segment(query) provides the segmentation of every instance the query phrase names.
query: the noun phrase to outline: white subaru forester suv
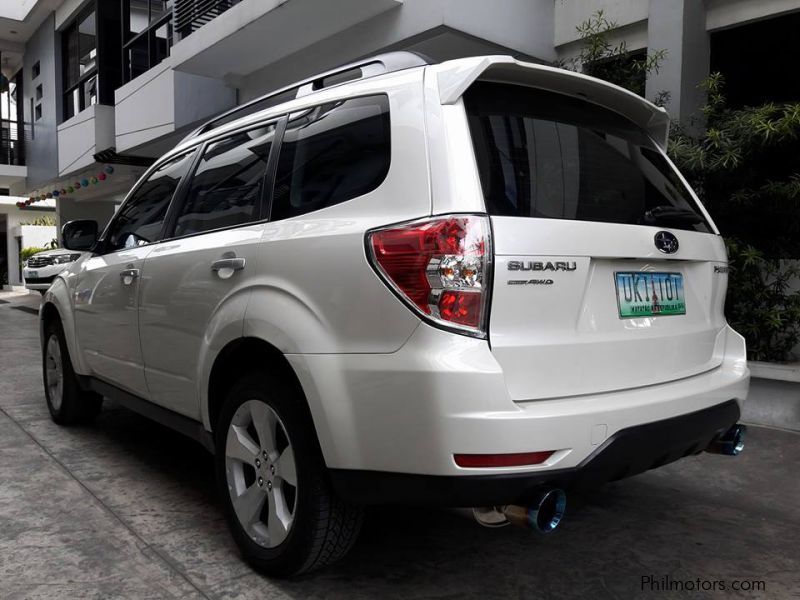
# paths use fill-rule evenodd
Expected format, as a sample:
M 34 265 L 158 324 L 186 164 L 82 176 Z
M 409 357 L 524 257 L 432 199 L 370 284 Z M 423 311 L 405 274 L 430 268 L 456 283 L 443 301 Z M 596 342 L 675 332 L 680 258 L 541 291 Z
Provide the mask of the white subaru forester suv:
M 92 251 L 56 278 L 41 307 L 44 384 L 52 419 L 64 425 L 95 416 L 105 396 L 198 439 L 214 453 L 220 489 L 233 535 L 247 561 L 268 574 L 286 576 L 317 568 L 345 555 L 359 531 L 363 506 L 382 502 L 466 508 L 483 524 L 519 523 L 548 532 L 562 519 L 566 491 L 625 477 L 706 450 L 736 455 L 743 446 L 744 427 L 736 424 L 750 383 L 743 338 L 727 325 L 723 312 L 728 270 L 724 242 L 702 205 L 664 153 L 670 123 L 664 111 L 628 91 L 586 76 L 500 56 L 468 58 L 433 65 L 413 53 L 390 53 L 317 76 L 236 109 L 204 125 L 157 162 L 138 182 L 101 236 L 94 221 L 77 221 L 64 226 L 64 247 Z

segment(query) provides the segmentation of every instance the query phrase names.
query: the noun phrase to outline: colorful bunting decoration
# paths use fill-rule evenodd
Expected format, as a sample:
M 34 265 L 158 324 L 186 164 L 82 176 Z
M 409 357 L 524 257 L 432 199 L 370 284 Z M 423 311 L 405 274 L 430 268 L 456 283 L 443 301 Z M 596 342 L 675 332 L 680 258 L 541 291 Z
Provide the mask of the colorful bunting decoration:
M 74 194 L 83 188 L 87 188 L 91 185 L 97 185 L 108 180 L 115 171 L 114 167 L 110 165 L 106 165 L 96 174 L 92 176 L 83 178 L 65 187 L 44 192 L 39 192 L 31 196 L 25 200 L 16 202 L 17 208 L 24 208 L 38 202 L 51 198 L 56 199 L 65 197 Z

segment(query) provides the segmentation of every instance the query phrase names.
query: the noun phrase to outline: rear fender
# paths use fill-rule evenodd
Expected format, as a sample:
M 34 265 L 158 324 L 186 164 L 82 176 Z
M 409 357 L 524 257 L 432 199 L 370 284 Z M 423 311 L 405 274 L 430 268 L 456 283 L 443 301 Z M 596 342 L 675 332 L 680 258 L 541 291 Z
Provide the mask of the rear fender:
M 198 370 L 196 379 L 198 383 L 197 396 L 199 400 L 199 408 L 202 422 L 206 430 L 212 431 L 209 412 L 209 388 L 211 372 L 215 362 L 221 351 L 231 342 L 242 337 L 244 328 L 243 323 L 251 293 L 251 289 L 242 289 L 225 298 L 216 309 L 209 322 L 198 355 Z

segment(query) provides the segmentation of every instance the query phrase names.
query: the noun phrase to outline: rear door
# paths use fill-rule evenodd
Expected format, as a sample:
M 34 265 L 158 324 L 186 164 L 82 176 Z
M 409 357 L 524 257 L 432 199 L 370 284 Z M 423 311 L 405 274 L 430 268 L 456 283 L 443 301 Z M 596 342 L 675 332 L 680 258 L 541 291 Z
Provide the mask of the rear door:
M 466 92 L 464 99 L 486 207 L 492 218 L 496 260 L 489 334 L 492 350 L 503 367 L 512 398 L 523 400 L 588 394 L 656 384 L 689 376 L 714 368 L 722 361 L 716 344 L 725 324 L 723 307 L 726 284 L 724 245 L 674 168 L 644 131 L 612 111 L 575 98 L 514 85 L 479 82 Z
M 152 401 L 189 417 L 200 419 L 197 387 L 198 367 L 211 339 L 228 327 L 232 337 L 241 336 L 249 289 L 247 283 L 256 272 L 257 249 L 262 236 L 268 166 L 276 132 L 276 123 L 268 123 L 211 142 L 205 146 L 193 177 L 187 186 L 184 198 L 176 203 L 170 237 L 155 246 L 145 261 L 139 314 L 141 343 L 146 380 Z

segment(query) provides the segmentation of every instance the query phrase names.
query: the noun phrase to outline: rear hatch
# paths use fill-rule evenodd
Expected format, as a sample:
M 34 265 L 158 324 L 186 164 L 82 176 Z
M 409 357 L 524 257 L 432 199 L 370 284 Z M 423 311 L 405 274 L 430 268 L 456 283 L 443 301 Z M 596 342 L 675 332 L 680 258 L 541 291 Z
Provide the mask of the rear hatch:
M 491 216 L 495 257 L 495 272 L 488 333 L 492 350 L 504 370 L 511 397 L 519 401 L 597 393 L 658 384 L 707 371 L 722 363 L 718 343 L 725 326 L 723 307 L 727 278 L 725 247 L 689 190 L 647 131 L 613 111 L 581 99 L 507 83 L 477 82 L 463 95 L 487 211 Z

